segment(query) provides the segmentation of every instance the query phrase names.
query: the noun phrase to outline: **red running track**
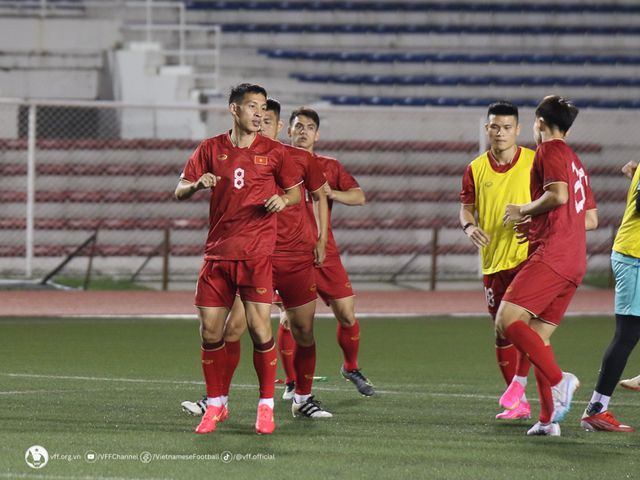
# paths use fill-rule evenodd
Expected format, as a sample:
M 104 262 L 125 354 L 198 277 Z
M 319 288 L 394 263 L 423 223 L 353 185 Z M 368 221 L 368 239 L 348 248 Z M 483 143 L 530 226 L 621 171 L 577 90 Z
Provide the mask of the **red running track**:
M 188 291 L 166 292 L 146 291 L 142 292 L 72 291 L 0 291 L 0 316 L 13 317 L 49 317 L 78 315 L 87 316 L 189 315 L 195 314 L 193 303 L 193 293 Z M 470 314 L 481 315 L 486 314 L 483 291 L 480 289 L 471 291 L 443 291 L 431 292 L 406 290 L 402 291 L 357 291 L 356 312 L 362 316 L 367 314 L 428 315 Z M 569 314 L 596 314 L 613 315 L 613 290 L 601 290 L 579 289 L 569 308 Z M 330 310 L 319 300 L 318 305 L 318 313 L 326 313 Z

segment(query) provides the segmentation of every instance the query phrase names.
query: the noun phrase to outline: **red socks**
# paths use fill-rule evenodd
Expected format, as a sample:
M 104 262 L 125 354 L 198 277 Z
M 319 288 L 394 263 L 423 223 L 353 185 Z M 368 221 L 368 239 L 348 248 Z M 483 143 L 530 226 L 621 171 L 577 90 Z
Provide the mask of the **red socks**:
M 223 383 L 226 360 L 226 353 L 224 341 L 208 344 L 203 342 L 201 349 L 201 356 L 202 368 L 206 386 L 207 397 L 215 398 L 223 395 Z
M 299 395 L 307 395 L 311 394 L 316 363 L 316 348 L 315 343 L 310 346 L 306 346 L 297 345 L 295 352 L 294 362 L 296 375 L 295 393 Z
M 344 368 L 348 371 L 353 370 L 358 368 L 358 355 L 360 335 L 360 330 L 359 323 L 357 319 L 353 326 L 349 327 L 345 327 L 338 323 L 337 330 L 337 341 L 343 351 L 344 359 Z
M 275 347 L 275 343 L 273 338 L 264 344 L 254 344 L 253 361 L 259 382 L 260 394 L 260 398 L 274 398 L 277 364 L 277 353 Z
M 543 423 L 551 423 L 554 410 L 554 407 L 551 386 L 547 379 L 537 367 L 534 371 L 536 378 L 540 402 L 540 410 L 539 421 Z M 552 356 L 552 350 L 551 346 L 546 347 Z
M 516 371 L 516 376 L 527 377 L 530 370 L 531 364 L 528 357 L 524 353 L 517 351 L 519 352 Z
M 277 334 L 277 341 L 278 351 L 280 354 L 280 358 L 285 375 L 286 376 L 285 383 L 295 382 L 296 378 L 296 371 L 294 367 L 294 356 L 296 348 L 296 344 L 290 330 L 286 328 L 280 323 Z
M 555 360 L 552 350 L 547 348 L 539 335 L 523 321 L 516 321 L 509 326 L 504 332 L 504 336 L 511 342 L 521 351 L 528 356 L 531 363 L 540 370 L 543 375 L 548 379 L 550 386 L 557 385 L 562 379 L 562 373 Z
M 518 363 L 518 358 L 520 354 L 516 347 L 512 344 L 508 345 L 500 345 L 496 344 L 496 356 L 498 364 L 506 384 L 509 385 L 515 374 Z
M 241 346 L 240 341 L 232 341 L 234 342 L 227 341 L 225 343 L 226 357 L 225 372 L 222 385 L 223 395 L 228 396 L 229 394 L 230 386 L 233 376 L 241 357 Z

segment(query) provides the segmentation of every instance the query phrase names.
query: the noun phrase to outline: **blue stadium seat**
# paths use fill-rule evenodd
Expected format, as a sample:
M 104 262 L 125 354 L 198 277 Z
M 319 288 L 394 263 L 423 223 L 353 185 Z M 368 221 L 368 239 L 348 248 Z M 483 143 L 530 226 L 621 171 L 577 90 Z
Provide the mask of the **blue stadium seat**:
M 414 106 L 441 106 L 452 107 L 461 106 L 486 108 L 486 106 L 492 102 L 497 100 L 497 98 L 484 98 L 480 97 L 474 98 L 434 97 L 379 97 L 357 96 L 322 96 L 321 99 L 336 105 L 374 105 L 391 106 L 395 105 Z M 590 99 L 574 99 L 575 105 L 580 108 L 613 109 L 640 109 L 640 100 L 612 100 Z M 521 107 L 533 107 L 537 106 L 539 99 L 523 98 L 525 99 L 513 99 L 514 103 Z
M 294 60 L 312 60 L 354 62 L 381 62 L 424 63 L 428 62 L 439 63 L 489 63 L 512 64 L 562 64 L 581 65 L 585 64 L 602 65 L 640 65 L 640 56 L 604 55 L 563 55 L 541 54 L 465 54 L 447 53 L 441 54 L 406 52 L 393 53 L 385 52 L 315 52 L 279 49 L 264 49 L 259 49 L 259 53 L 270 58 L 284 58 Z
M 555 13 L 560 14 L 587 13 L 610 14 L 635 14 L 640 13 L 640 5 L 635 4 L 621 4 L 608 2 L 588 4 L 578 2 L 568 3 L 516 3 L 510 4 L 495 2 L 482 3 L 478 2 L 419 2 L 415 1 L 399 2 L 361 2 L 339 1 L 243 1 L 239 0 L 223 1 L 188 0 L 184 3 L 189 10 L 255 10 L 266 11 L 270 10 L 283 11 L 329 11 L 386 12 L 399 11 L 432 12 L 489 13 Z
M 254 32 L 269 33 L 319 33 L 334 34 L 341 33 L 364 34 L 425 34 L 429 33 L 442 34 L 469 34 L 520 35 L 524 34 L 535 35 L 640 35 L 640 27 L 632 26 L 563 26 L 499 25 L 490 26 L 480 25 L 455 25 L 401 24 L 264 24 L 230 24 L 222 24 L 222 32 L 239 33 L 250 33 Z
M 316 74 L 292 73 L 289 77 L 305 82 L 328 83 L 358 85 L 397 86 L 423 86 L 427 85 L 440 86 L 478 86 L 545 87 L 559 86 L 578 87 L 599 87 L 603 88 L 616 87 L 640 87 L 640 79 L 636 78 L 614 77 L 608 77 L 550 76 L 471 76 L 449 75 L 432 76 L 426 75 L 364 75 L 345 74 L 341 75 L 329 74 Z

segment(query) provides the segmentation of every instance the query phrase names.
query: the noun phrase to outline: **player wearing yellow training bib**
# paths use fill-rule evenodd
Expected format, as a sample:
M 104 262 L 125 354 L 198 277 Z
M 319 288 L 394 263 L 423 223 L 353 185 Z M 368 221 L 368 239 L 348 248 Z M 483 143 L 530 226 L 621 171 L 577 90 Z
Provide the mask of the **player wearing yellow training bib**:
M 530 174 L 535 152 L 517 145 L 516 141 L 520 131 L 517 107 L 509 102 L 497 102 L 488 107 L 486 130 L 490 149 L 472 161 L 467 167 L 462 179 L 461 202 L 459 217 L 462 228 L 473 244 L 480 249 L 485 294 L 490 315 L 494 320 L 503 294 L 528 256 L 528 243 L 519 243 L 514 230 L 503 227 L 504 205 L 509 204 L 525 204 L 530 202 Z M 527 360 L 523 358 L 518 365 L 519 351 L 496 332 L 496 358 L 505 381 L 508 386 L 519 369 L 525 378 L 529 368 Z M 498 419 L 530 418 L 530 407 L 524 395 L 517 408 L 497 414 Z
M 581 420 L 581 426 L 587 430 L 626 432 L 633 432 L 635 428 L 620 423 L 608 408 L 610 399 L 621 376 L 631 353 L 640 339 L 640 169 L 634 161 L 635 170 L 627 196 L 627 203 L 621 224 L 616 236 L 611 257 L 612 268 L 615 276 L 615 305 L 616 331 L 603 357 L 598 379 L 590 401 Z M 634 390 L 640 390 L 640 374 L 636 377 L 621 382 L 622 386 Z M 622 169 L 625 174 L 630 173 L 629 163 Z

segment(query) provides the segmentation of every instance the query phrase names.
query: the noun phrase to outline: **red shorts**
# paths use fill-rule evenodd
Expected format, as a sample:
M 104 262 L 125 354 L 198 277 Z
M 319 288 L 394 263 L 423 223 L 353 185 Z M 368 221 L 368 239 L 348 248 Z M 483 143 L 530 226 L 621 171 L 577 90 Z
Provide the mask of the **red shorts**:
M 289 256 L 273 256 L 273 286 L 278 292 L 285 309 L 295 308 L 309 303 L 315 300 L 317 296 L 315 275 L 314 268 L 314 259 L 312 255 L 291 255 Z
M 315 275 L 318 294 L 328 306 L 330 301 L 354 296 L 352 286 L 346 271 L 341 261 L 339 256 L 326 258 L 321 267 L 315 267 Z
M 243 301 L 259 303 L 271 304 L 273 297 L 272 270 L 271 256 L 248 260 L 205 260 L 200 271 L 196 288 L 195 305 L 199 307 L 220 307 L 231 308 L 237 291 Z
M 492 274 L 484 275 L 483 278 L 484 291 L 488 310 L 493 320 L 494 319 L 501 301 L 506 290 L 517 274 L 522 268 L 524 263 L 521 264 L 511 269 L 499 271 Z
M 503 297 L 503 301 L 520 306 L 536 317 L 545 322 L 555 325 L 559 325 L 577 288 L 575 284 L 559 275 L 546 264 L 538 261 L 528 261 L 516 276 L 507 289 Z

